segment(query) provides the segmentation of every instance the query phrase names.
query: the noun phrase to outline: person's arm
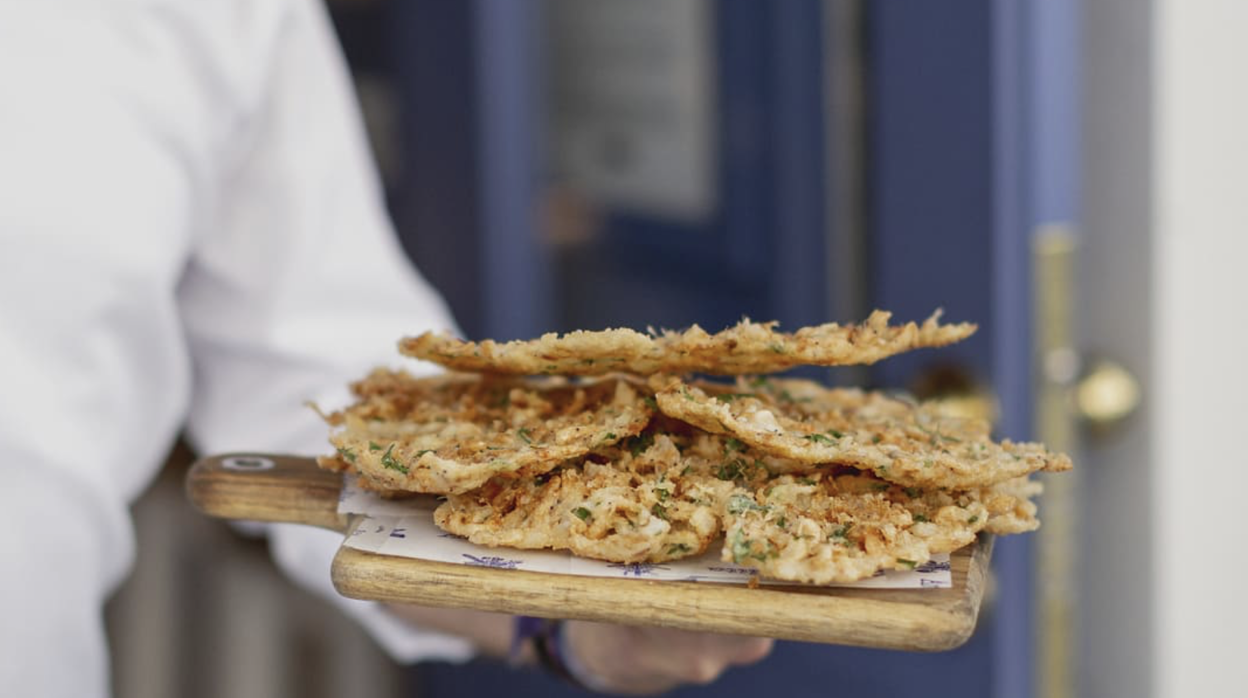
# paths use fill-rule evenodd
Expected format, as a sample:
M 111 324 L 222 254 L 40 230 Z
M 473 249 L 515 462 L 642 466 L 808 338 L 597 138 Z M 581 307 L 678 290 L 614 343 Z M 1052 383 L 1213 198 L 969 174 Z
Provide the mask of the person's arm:
M 161 101 L 196 100 L 198 84 L 169 84 L 169 46 L 143 43 L 150 26 L 114 24 L 120 20 L 106 3 L 50 3 L 0 2 L 0 284 L 0 527 L 5 533 L 0 601 L 0 696 L 78 697 L 107 695 L 109 667 L 102 613 L 103 601 L 128 572 L 135 551 L 128 506 L 147 484 L 171 446 L 186 410 L 191 380 L 174 294 L 191 236 L 190 222 L 201 158 L 190 132 L 161 117 Z
M 347 384 L 379 365 L 401 366 L 418 374 L 435 368 L 406 360 L 397 353 L 397 341 L 404 333 L 454 327 L 444 302 L 411 267 L 389 223 L 344 66 L 322 6 L 313 0 L 278 0 L 269 4 L 279 9 L 251 61 L 234 60 L 238 93 L 251 98 L 239 119 L 214 190 L 214 206 L 195 242 L 178 294 L 196 377 L 187 429 L 189 443 L 201 454 L 254 449 L 314 455 L 329 451 L 328 427 L 305 402 L 332 408 L 347 400 Z M 329 568 L 341 535 L 304 526 L 272 525 L 266 528 L 274 558 L 285 574 L 353 616 L 396 660 L 467 659 L 476 651 L 461 635 L 431 632 L 389 613 L 379 604 L 343 598 L 332 589 Z
M 293 12 L 311 13 L 312 2 L 158 2 L 152 3 L 30 2 L 0 4 L 0 274 L 0 522 L 7 534 L 4 575 L 0 575 L 0 655 L 17 661 L 0 661 L 0 695 L 103 696 L 108 694 L 109 661 L 103 624 L 103 602 L 129 571 L 135 552 L 129 505 L 149 483 L 186 419 L 194 383 L 200 433 L 226 439 L 229 406 L 213 401 L 238 398 L 240 411 L 271 418 L 258 445 L 292 437 L 309 414 L 299 408 L 310 385 L 341 387 L 347 371 L 324 372 L 326 355 L 355 354 L 378 338 L 357 331 L 377 320 L 365 304 L 335 326 L 334 350 L 301 347 L 301 322 L 320 323 L 314 312 L 289 315 L 286 307 L 247 305 L 259 295 L 236 295 L 232 279 L 252 273 L 279 285 L 308 270 L 296 253 L 330 259 L 334 249 L 288 248 L 283 232 L 238 224 L 266 211 L 267 201 L 254 197 L 224 212 L 221 203 L 249 148 L 243 137 L 256 134 L 274 47 L 281 43 Z M 466 657 L 472 650 L 463 639 L 442 641 L 379 609 L 371 611 L 374 633 L 392 638 L 401 655 Z M 274 547 L 296 557 L 335 549 L 334 540 L 312 542 L 303 530 Z M 309 200 L 280 202 L 302 211 L 302 217 L 284 221 L 293 232 L 334 213 Z M 263 365 L 283 367 L 272 376 L 231 372 L 230 361 L 247 361 L 251 348 L 265 354 Z M 232 234 L 257 235 L 240 258 L 222 258 L 231 249 L 206 243 Z M 252 184 L 277 196 L 308 194 L 269 185 L 286 174 L 256 168 Z M 321 279 L 356 272 L 354 287 L 367 296 L 371 271 L 321 268 L 311 270 Z M 371 254 L 375 266 L 398 269 L 401 256 L 393 244 Z M 333 292 L 327 288 L 296 284 L 309 311 Z M 306 143 L 286 141 L 284 158 L 297 170 Z M 296 104 L 269 118 L 305 119 L 293 109 L 319 109 L 319 103 Z M 188 348 L 192 343 L 216 360 L 193 367 Z M 423 327 L 434 319 L 413 313 L 404 319 Z M 328 584 L 327 567 L 304 571 Z M 356 248 L 349 235 L 339 234 L 339 247 Z M 271 322 L 278 314 L 294 319 L 293 325 Z M 248 442 L 248 424 L 234 434 Z M 437 300 L 419 305 L 437 313 Z M 246 375 L 256 391 L 236 381 Z

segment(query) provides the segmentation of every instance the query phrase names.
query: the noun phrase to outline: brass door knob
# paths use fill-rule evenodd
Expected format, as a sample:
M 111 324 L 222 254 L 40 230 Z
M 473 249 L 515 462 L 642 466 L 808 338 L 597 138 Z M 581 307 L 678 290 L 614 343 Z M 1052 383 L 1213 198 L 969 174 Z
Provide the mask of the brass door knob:
M 1140 383 L 1126 368 L 1110 360 L 1100 359 L 1091 363 L 1073 387 L 1072 399 L 1075 412 L 1083 423 L 1097 430 L 1110 429 L 1124 421 L 1137 410 L 1142 398 Z

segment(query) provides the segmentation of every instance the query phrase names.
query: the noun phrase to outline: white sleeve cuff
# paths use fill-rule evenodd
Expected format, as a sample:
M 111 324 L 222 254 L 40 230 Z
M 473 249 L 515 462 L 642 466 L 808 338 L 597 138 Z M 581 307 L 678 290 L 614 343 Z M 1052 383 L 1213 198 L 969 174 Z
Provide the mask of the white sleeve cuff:
M 452 635 L 423 629 L 388 612 L 380 603 L 350 599 L 342 596 L 333 588 L 330 573 L 332 560 L 342 541 L 342 535 L 328 530 L 290 524 L 272 524 L 269 528 L 270 547 L 276 563 L 288 575 L 302 586 L 330 601 L 362 625 L 386 652 L 397 661 L 407 663 L 429 660 L 464 662 L 476 656 L 476 648 L 466 639 Z

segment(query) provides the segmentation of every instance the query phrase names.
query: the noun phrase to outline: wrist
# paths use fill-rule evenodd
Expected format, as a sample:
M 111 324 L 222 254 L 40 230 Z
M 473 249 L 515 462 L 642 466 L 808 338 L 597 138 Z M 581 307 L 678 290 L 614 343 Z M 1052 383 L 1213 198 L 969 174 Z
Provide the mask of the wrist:
M 586 668 L 574 651 L 568 632 L 568 623 L 561 620 L 516 616 L 514 623 L 514 630 L 509 657 L 509 663 L 516 666 L 532 661 L 545 671 L 575 686 L 592 691 L 607 691 L 607 684 Z
M 568 674 L 577 685 L 590 690 L 605 693 L 612 691 L 612 687 L 608 681 L 600 675 L 589 669 L 582 660 L 581 656 L 575 649 L 575 645 L 570 634 L 571 622 L 560 622 L 558 633 L 558 647 L 560 651 L 561 660 Z

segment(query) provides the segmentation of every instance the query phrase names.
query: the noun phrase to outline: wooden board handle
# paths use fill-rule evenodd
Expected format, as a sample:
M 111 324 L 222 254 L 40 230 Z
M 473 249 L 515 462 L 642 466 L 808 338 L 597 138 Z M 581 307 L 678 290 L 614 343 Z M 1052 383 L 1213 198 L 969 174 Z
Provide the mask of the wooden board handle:
M 229 519 L 307 524 L 344 532 L 348 524 L 347 516 L 338 514 L 337 508 L 342 485 L 342 475 L 320 469 L 312 458 L 283 455 L 248 453 L 235 453 L 208 457 L 198 460 L 189 471 L 186 481 L 187 496 L 195 507 L 208 515 Z

